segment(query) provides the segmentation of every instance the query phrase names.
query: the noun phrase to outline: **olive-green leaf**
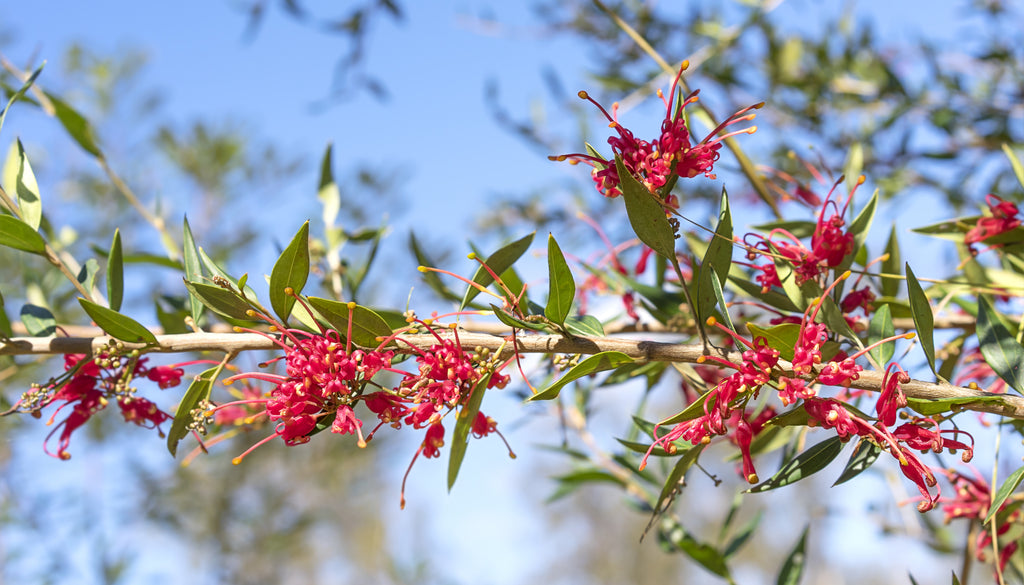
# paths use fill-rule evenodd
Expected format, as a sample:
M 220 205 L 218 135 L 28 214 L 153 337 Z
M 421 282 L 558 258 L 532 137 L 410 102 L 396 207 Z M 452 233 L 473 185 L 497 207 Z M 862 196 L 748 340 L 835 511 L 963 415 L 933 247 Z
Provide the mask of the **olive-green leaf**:
M 384 338 L 392 335 L 392 329 L 383 318 L 371 309 L 351 303 L 351 342 L 359 346 L 370 348 L 377 348 L 382 342 L 377 338 Z M 345 303 L 318 297 L 308 297 L 308 301 L 311 307 L 317 311 L 332 328 L 336 329 L 344 338 L 349 336 L 349 327 L 350 303 Z
M 1024 187 L 1024 167 L 1018 158 L 1008 144 L 1004 143 L 1002 146 L 1002 150 L 1007 157 L 1011 165 L 1013 172 L 1021 187 Z M 2 123 L 2 118 L 0 118 L 0 123 Z
M 702 320 L 708 317 L 718 301 L 719 296 L 712 281 L 712 276 L 717 276 L 719 284 L 728 277 L 732 261 L 733 232 L 731 215 L 727 193 L 723 187 L 718 224 L 705 253 L 702 261 L 697 288 L 697 318 Z M 722 308 L 724 313 L 725 309 L 724 302 Z
M 1005 480 L 997 491 L 991 502 L 989 510 L 984 523 L 988 524 L 996 515 L 1002 505 L 1006 500 L 1017 488 L 1024 478 L 1024 467 L 1020 467 L 1015 471 Z
M 591 315 L 584 315 L 579 317 L 570 317 L 566 319 L 565 324 L 566 329 L 575 335 L 586 336 L 601 337 L 605 336 L 605 332 L 601 323 L 597 318 Z
M 1003 326 L 990 302 L 984 296 L 979 296 L 979 307 L 977 321 L 977 333 L 979 340 L 980 350 L 986 362 L 999 377 L 1005 381 L 1019 393 L 1024 393 L 1024 347 L 1015 339 L 1014 335 Z
M 667 509 L 667 504 L 670 500 L 671 496 L 681 487 L 680 484 L 686 473 L 697 461 L 705 446 L 703 445 L 692 446 L 683 453 L 678 459 L 671 472 L 664 483 L 653 511 L 652 516 L 645 530 L 645 534 L 657 519 L 663 515 Z
M 70 136 L 87 152 L 98 158 L 103 158 L 94 129 L 87 119 L 62 100 L 50 93 L 46 93 L 47 98 L 53 103 L 56 116 Z
M 301 292 L 307 280 L 310 268 L 310 261 L 308 237 L 310 223 L 306 221 L 299 230 L 277 260 L 270 276 L 269 291 L 271 306 L 283 323 L 287 322 L 295 302 L 295 296 L 284 293 L 286 288 L 292 288 L 296 295 Z
M 28 77 L 18 91 L 17 91 L 11 96 L 0 115 L 0 129 L 2 129 L 6 116 L 11 107 L 17 100 L 21 99 L 30 88 L 41 73 L 45 63 L 44 62 Z
M 44 307 L 30 304 L 25 304 L 20 311 L 20 318 L 30 337 L 47 337 L 53 335 L 56 331 L 56 320 L 53 314 L 49 310 Z
M 198 253 L 198 249 L 192 233 L 186 216 L 185 215 L 183 227 L 183 252 L 185 279 L 191 282 L 198 282 L 202 280 L 203 276 L 202 268 Z M 194 323 L 198 326 L 204 305 L 196 295 L 189 295 L 190 313 Z
M 576 288 L 571 271 L 559 246 L 553 236 L 549 233 L 548 246 L 549 293 L 544 315 L 552 321 L 561 325 L 569 314 L 571 310 Z
M 869 323 L 868 334 L 868 343 L 873 344 L 881 340 L 894 336 L 895 332 L 889 305 L 883 304 L 877 308 Z M 869 352 L 871 356 L 877 363 L 880 367 L 884 368 L 893 357 L 895 350 L 894 342 L 888 342 L 873 349 Z
M 119 311 L 123 300 L 124 277 L 123 272 L 123 254 L 121 238 L 118 228 L 115 231 L 110 249 L 107 258 L 107 263 L 106 278 L 108 302 L 112 310 Z
M 933 334 L 934 318 L 931 306 L 925 293 L 908 264 L 905 264 L 909 301 L 918 339 L 932 371 L 937 374 L 935 360 L 935 351 Z
M 809 525 L 803 531 L 800 538 L 788 556 L 781 569 L 776 582 L 777 585 L 798 585 L 801 580 L 806 560 L 806 543 L 809 529 Z
M 856 252 L 860 250 L 865 241 L 877 210 L 878 198 L 879 192 L 876 188 L 871 197 L 855 218 L 851 221 L 848 233 L 854 237 L 854 245 L 853 250 Z M 836 275 L 845 272 L 853 263 L 855 258 L 855 254 L 849 254 L 840 264 L 836 269 Z
M 724 555 L 711 545 L 699 541 L 691 534 L 673 517 L 663 517 L 659 527 L 659 541 L 663 546 L 668 547 L 670 551 L 674 549 L 681 551 L 706 569 L 719 576 L 726 578 L 729 582 L 733 582 Z
M 846 465 L 843 471 L 833 485 L 833 487 L 841 484 L 855 477 L 870 467 L 878 458 L 882 451 L 881 447 L 877 443 L 862 438 L 857 444 Z
M 10 194 L 16 195 L 18 208 L 22 220 L 34 229 L 38 231 L 42 217 L 42 206 L 37 181 L 22 144 L 19 139 L 12 144 L 3 166 L 2 181 L 4 189 Z
M 45 240 L 29 225 L 19 219 L 9 215 L 0 215 L 0 245 L 35 254 L 44 255 L 46 248 Z
M 837 457 L 842 450 L 844 445 L 840 437 L 836 436 L 821 442 L 808 449 L 784 464 L 778 472 L 767 480 L 747 490 L 750 493 L 758 493 L 785 486 L 797 482 L 823 469 Z
M 615 351 L 607 351 L 595 354 L 583 360 L 564 374 L 547 388 L 528 398 L 528 401 L 550 400 L 556 398 L 563 387 L 571 382 L 594 373 L 614 369 L 624 364 L 632 363 L 633 359 L 624 353 Z
M 93 258 L 89 258 L 81 267 L 76 278 L 78 282 L 82 285 L 85 290 L 92 291 L 95 285 L 96 276 L 99 272 L 99 262 Z
M 0 337 L 9 338 L 13 336 L 13 330 L 5 309 L 3 296 L 0 292 Z
M 746 326 L 754 338 L 761 337 L 765 338 L 769 346 L 779 351 L 782 358 L 788 361 L 792 360 L 795 354 L 795 347 L 799 339 L 801 329 L 801 325 L 794 323 L 784 323 L 766 328 L 760 326 L 751 322 L 747 322 Z
M 710 283 L 718 304 L 721 308 L 720 314 L 722 315 L 725 324 L 728 329 L 735 331 L 735 327 L 732 321 L 724 295 L 719 277 L 714 271 L 710 271 Z
M 937 414 L 950 412 L 956 407 L 966 408 L 970 405 L 991 404 L 1001 403 L 1005 402 L 1002 396 L 996 395 L 994 396 L 966 396 L 953 398 L 939 399 L 930 399 L 907 397 L 908 407 L 912 409 L 919 414 L 930 417 Z
M 488 373 L 476 382 L 472 390 L 469 399 L 460 410 L 456 420 L 456 425 L 452 435 L 452 443 L 450 453 L 447 480 L 447 485 L 450 492 L 455 483 L 468 446 L 470 432 L 476 417 L 479 412 L 483 397 L 491 378 L 492 373 Z
M 196 376 L 185 393 L 177 408 L 167 439 L 167 447 L 172 456 L 175 456 L 178 444 L 189 432 L 188 425 L 193 422 L 192 411 L 197 408 L 200 403 L 208 399 L 217 376 L 221 370 L 221 366 L 217 366 L 207 370 Z
M 883 297 L 896 297 L 899 293 L 901 285 L 901 279 L 897 277 L 903 264 L 895 225 L 892 226 L 885 250 L 887 256 L 881 265 L 882 274 L 893 275 L 892 277 L 882 277 L 880 289 Z
M 252 319 L 247 313 L 252 307 L 235 292 L 213 285 L 185 280 L 185 285 L 192 296 L 209 309 L 223 316 L 233 319 L 248 320 Z
M 156 344 L 157 340 L 154 334 L 141 324 L 129 317 L 111 309 L 89 301 L 83 298 L 78 298 L 79 303 L 92 320 L 105 332 L 115 338 L 126 342 Z
M 616 156 L 616 167 L 630 225 L 639 239 L 661 256 L 675 263 L 675 234 L 666 217 L 664 209 L 645 187 L 636 180 L 625 167 L 620 157 Z
M 512 316 L 507 313 L 501 308 L 496 305 L 490 304 L 492 311 L 499 320 L 510 327 L 538 331 L 546 331 L 552 327 L 548 324 L 543 322 L 539 323 L 527 322 Z
M 533 232 L 522 238 L 500 248 L 485 259 L 480 258 L 495 274 L 500 275 L 508 269 L 527 251 L 535 234 Z M 483 287 L 487 287 L 494 282 L 494 278 L 485 266 L 481 265 L 476 272 L 472 281 Z M 476 287 L 468 286 L 460 306 L 460 310 L 464 309 L 480 292 Z

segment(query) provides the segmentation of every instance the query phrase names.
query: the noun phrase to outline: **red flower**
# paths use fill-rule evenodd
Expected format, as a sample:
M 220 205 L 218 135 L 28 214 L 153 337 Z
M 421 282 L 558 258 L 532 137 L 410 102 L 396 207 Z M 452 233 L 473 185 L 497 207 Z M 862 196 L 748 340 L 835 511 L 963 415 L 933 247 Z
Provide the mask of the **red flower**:
M 422 446 L 424 456 L 428 458 L 435 458 L 439 456 L 439 451 L 440 447 L 444 446 L 444 438 L 445 430 L 442 424 L 439 422 L 430 426 L 427 430 Z
M 1016 217 L 1019 212 L 1017 206 L 1011 202 L 1005 201 L 993 194 L 989 194 L 985 198 L 992 216 L 979 218 L 975 226 L 965 234 L 965 243 L 974 255 L 978 253 L 973 246 L 990 238 L 1012 230 L 1021 225 L 1021 221 Z M 992 246 L 992 248 L 1001 247 L 1000 243 Z

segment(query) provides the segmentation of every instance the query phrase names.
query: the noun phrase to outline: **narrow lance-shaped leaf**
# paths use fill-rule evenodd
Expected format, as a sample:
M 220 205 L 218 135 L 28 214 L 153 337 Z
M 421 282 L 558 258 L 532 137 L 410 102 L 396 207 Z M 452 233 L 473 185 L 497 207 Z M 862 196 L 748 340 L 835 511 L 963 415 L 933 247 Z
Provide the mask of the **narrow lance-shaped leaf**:
M 54 107 L 56 116 L 70 136 L 87 152 L 98 158 L 102 158 L 102 154 L 98 144 L 95 131 L 89 121 L 73 108 L 53 94 L 46 93 L 47 98 L 51 101 Z
M 483 260 L 493 273 L 500 275 L 513 265 L 527 250 L 532 242 L 535 231 L 522 238 L 502 247 Z M 483 287 L 489 286 L 495 280 L 488 269 L 481 265 L 476 272 L 472 281 Z M 469 286 L 461 302 L 460 310 L 465 308 L 480 292 L 476 287 Z
M 29 76 L 19 90 L 12 95 L 0 114 L 0 131 L 2 129 L 6 116 L 11 107 L 17 100 L 21 99 L 30 88 L 41 73 L 45 63 L 44 62 Z
M 882 278 L 881 287 L 882 296 L 889 297 L 896 297 L 899 292 L 901 284 L 901 280 L 898 276 L 900 268 L 903 264 L 900 251 L 897 233 L 894 225 L 891 229 L 885 250 L 887 257 L 881 264 L 882 273 L 891 276 Z
M 677 460 L 671 472 L 664 483 L 653 511 L 652 516 L 644 532 L 646 533 L 658 518 L 662 516 L 668 508 L 667 504 L 674 493 L 681 487 L 681 483 L 686 473 L 697 461 L 705 446 L 705 444 L 689 447 Z
M 0 337 L 9 338 L 13 336 L 13 330 L 5 309 L 3 296 L 0 292 Z
M 747 490 L 751 493 L 757 493 L 785 486 L 803 479 L 823 469 L 837 457 L 842 450 L 844 445 L 841 438 L 837 436 L 821 442 L 808 449 L 783 465 L 777 473 L 764 482 Z
M 185 215 L 183 226 L 183 255 L 185 276 L 185 280 L 196 283 L 202 281 L 203 275 L 201 264 L 199 259 L 198 250 L 186 216 Z M 190 313 L 195 325 L 198 326 L 204 305 L 196 295 L 189 295 Z
M 236 293 L 214 285 L 185 280 L 185 285 L 192 297 L 206 307 L 219 314 L 232 319 L 251 320 L 247 313 L 252 307 Z
M 25 304 L 20 311 L 20 318 L 30 337 L 47 337 L 53 335 L 56 331 L 56 320 L 52 313 L 44 307 L 30 304 Z
M 8 194 L 17 196 L 17 204 L 21 219 L 35 230 L 39 229 L 42 217 L 42 208 L 37 181 L 22 144 L 19 139 L 12 144 L 3 166 L 2 177 L 3 187 Z
M 196 377 L 185 393 L 175 413 L 171 428 L 167 437 L 167 445 L 171 455 L 175 457 L 178 444 L 189 432 L 188 425 L 193 422 L 193 415 L 192 411 L 198 407 L 200 403 L 208 399 L 211 393 L 213 385 L 217 376 L 221 370 L 221 365 L 206 370 Z
M 344 337 L 348 337 L 350 308 L 351 304 L 351 341 L 358 346 L 369 348 L 377 348 L 381 342 L 378 338 L 389 337 L 392 333 L 392 329 L 383 318 L 371 309 L 352 303 L 344 303 L 328 299 L 310 296 L 307 300 L 311 307 L 319 313 L 329 325 L 339 332 Z
M 456 480 L 468 446 L 470 431 L 480 409 L 483 397 L 493 373 L 487 373 L 473 387 L 469 399 L 459 412 L 453 432 L 447 479 L 447 486 L 450 492 Z
M 606 351 L 588 357 L 569 370 L 560 378 L 547 388 L 530 397 L 528 401 L 550 400 L 556 398 L 564 386 L 573 381 L 588 375 L 602 371 L 614 369 L 624 364 L 633 362 L 632 358 L 622 352 L 612 351 Z
M 79 297 L 79 303 L 92 320 L 105 332 L 113 337 L 126 342 L 156 344 L 157 340 L 154 334 L 144 326 L 133 319 L 116 311 L 89 301 Z
M 332 165 L 333 144 L 329 143 L 322 158 L 320 178 L 318 188 L 318 198 L 323 209 L 322 217 L 325 227 L 333 226 L 340 208 L 340 191 L 333 176 Z M 336 242 L 329 242 L 329 246 L 333 247 Z
M 670 551 L 676 549 L 682 552 L 711 572 L 732 582 L 725 556 L 714 547 L 704 542 L 700 542 L 681 525 L 674 517 L 664 517 L 659 528 L 659 540 L 663 546 L 671 545 Z
M 576 288 L 571 271 L 559 246 L 553 236 L 549 233 L 548 247 L 549 293 L 545 313 L 547 318 L 561 325 L 569 314 L 571 310 Z
M 310 268 L 309 243 L 308 244 L 309 222 L 307 221 L 302 226 L 279 257 L 275 264 L 270 277 L 269 294 L 272 308 L 284 324 L 287 322 L 295 302 L 295 296 L 301 292 L 307 280 Z M 293 288 L 294 295 L 286 294 L 285 288 Z
M 862 438 L 857 444 L 853 453 L 847 463 L 843 471 L 833 485 L 833 487 L 850 480 L 869 468 L 878 458 L 882 451 L 881 447 L 876 443 Z
M 115 229 L 115 231 L 110 249 L 107 258 L 106 282 L 108 302 L 111 309 L 119 312 L 123 299 L 124 278 L 123 271 L 123 255 L 121 238 L 119 229 Z
M 615 162 L 628 217 L 634 232 L 638 238 L 658 254 L 675 263 L 675 234 L 666 217 L 664 209 L 644 186 L 637 181 L 625 167 L 620 157 L 616 156 Z
M 45 240 L 29 225 L 13 216 L 0 214 L 0 245 L 39 255 L 45 255 L 46 245 Z
M 727 194 L 723 187 L 718 224 L 705 253 L 701 266 L 697 290 L 697 318 L 702 320 L 708 317 L 716 304 L 719 296 L 712 281 L 713 276 L 717 277 L 719 284 L 728 277 L 732 261 L 732 240 L 733 234 L 732 221 Z M 722 308 L 724 313 L 725 307 L 724 302 Z
M 795 546 L 788 556 L 781 569 L 776 581 L 777 585 L 798 585 L 801 580 L 806 560 L 806 544 L 809 527 L 805 527 L 803 533 Z
M 1019 468 L 1005 480 L 997 491 L 991 502 L 989 510 L 984 523 L 988 524 L 996 515 L 1003 504 L 1007 499 L 1017 488 L 1024 479 L 1024 467 Z
M 1005 381 L 1019 393 L 1024 393 L 1024 347 L 1016 340 L 1014 336 L 1000 321 L 996 312 L 986 297 L 980 296 L 977 324 L 977 333 L 980 345 L 980 350 L 986 362 L 999 377 Z
M 905 264 L 909 301 L 918 339 L 932 371 L 937 374 L 935 360 L 935 352 L 933 334 L 934 318 L 930 304 L 925 293 L 908 264 Z
M 82 285 L 85 290 L 92 291 L 95 286 L 95 281 L 100 269 L 98 261 L 93 258 L 89 258 L 82 266 L 77 277 L 78 282 Z
M 868 334 L 868 343 L 873 344 L 881 340 L 894 336 L 895 331 L 891 315 L 891 311 L 888 305 L 883 304 L 877 308 L 869 323 Z M 881 368 L 884 368 L 892 358 L 895 351 L 894 342 L 888 342 L 873 349 L 869 352 L 871 356 Z
M 1021 187 L 1024 187 L 1024 167 L 1009 145 L 1004 143 L 1002 149 L 1010 162 L 1013 172 Z
M 855 218 L 851 221 L 848 233 L 854 237 L 854 252 L 860 250 L 865 241 L 871 226 L 877 208 L 879 191 L 876 189 L 868 201 Z M 837 274 L 844 272 L 852 265 L 855 255 L 852 254 L 847 256 L 841 264 L 836 269 Z

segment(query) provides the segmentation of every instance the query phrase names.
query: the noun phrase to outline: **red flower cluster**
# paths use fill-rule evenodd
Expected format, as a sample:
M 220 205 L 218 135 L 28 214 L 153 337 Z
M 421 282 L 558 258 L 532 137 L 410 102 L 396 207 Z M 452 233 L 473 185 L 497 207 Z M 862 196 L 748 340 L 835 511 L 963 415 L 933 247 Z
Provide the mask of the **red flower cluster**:
M 1017 217 L 1019 213 L 1018 207 L 1011 202 L 1005 201 L 993 194 L 986 195 L 986 200 L 991 216 L 979 218 L 975 226 L 968 231 L 965 236 L 965 243 L 974 256 L 980 252 L 974 249 L 974 244 L 980 243 L 990 238 L 1012 230 L 1021 225 L 1021 220 Z M 999 247 L 1002 244 L 994 244 L 987 249 Z
M 115 401 L 125 420 L 147 428 L 160 429 L 160 425 L 172 417 L 147 399 L 135 395 L 135 388 L 130 385 L 135 378 L 144 377 L 157 382 L 161 389 L 177 386 L 184 372 L 179 365 L 146 368 L 147 358 L 140 358 L 136 355 L 115 356 L 111 353 L 101 353 L 91 358 L 78 354 L 65 354 L 65 375 L 45 386 L 38 386 L 23 395 L 13 409 L 37 414 L 44 408 L 55 403 L 60 404 L 46 424 L 53 424 L 60 413 L 70 407 L 70 412 L 49 434 L 43 443 L 46 454 L 65 460 L 71 457 L 67 450 L 73 433 L 89 421 L 94 414 L 106 408 L 111 401 Z M 56 453 L 49 450 L 50 439 L 59 432 Z
M 966 518 L 981 522 L 989 515 L 992 502 L 992 492 L 989 485 L 975 469 L 973 478 L 952 470 L 947 470 L 946 475 L 953 487 L 956 495 L 951 498 L 941 498 L 946 524 L 956 518 Z M 1024 521 L 1024 516 L 1016 505 L 1007 514 L 1011 502 L 1003 502 L 993 520 L 996 524 L 995 532 L 997 537 L 1006 534 L 1014 524 Z M 993 547 L 992 530 L 978 530 L 975 546 L 975 553 L 978 560 L 985 561 Z M 1020 541 L 1011 538 L 998 543 L 998 561 L 1000 571 L 1004 570 L 1010 558 L 1018 549 Z
M 671 182 L 674 177 L 691 178 L 701 174 L 714 179 L 713 166 L 718 159 L 723 140 L 735 135 L 754 133 L 756 126 L 717 136 L 725 128 L 738 122 L 752 120 L 755 115 L 750 111 L 762 107 L 762 103 L 742 109 L 731 116 L 695 145 L 682 113 L 684 108 L 698 100 L 698 90 L 674 103 L 678 84 L 689 63 L 684 61 L 674 80 L 668 98 L 659 90 L 658 94 L 664 102 L 666 110 L 659 137 L 651 141 L 639 140 L 631 131 L 620 124 L 617 119 L 618 104 L 613 104 L 611 114 L 584 91 L 579 92 L 579 97 L 593 103 L 603 114 L 617 134 L 607 138 L 613 154 L 612 159 L 605 159 L 595 153 L 591 154 L 576 153 L 549 157 L 550 160 L 561 161 L 569 160 L 573 165 L 582 162 L 593 167 L 592 176 L 598 191 L 608 197 L 615 197 L 621 194 L 620 181 L 614 158 L 621 158 L 624 167 L 652 193 L 665 200 L 666 204 L 675 207 L 679 206 L 674 197 L 659 193 L 660 189 Z

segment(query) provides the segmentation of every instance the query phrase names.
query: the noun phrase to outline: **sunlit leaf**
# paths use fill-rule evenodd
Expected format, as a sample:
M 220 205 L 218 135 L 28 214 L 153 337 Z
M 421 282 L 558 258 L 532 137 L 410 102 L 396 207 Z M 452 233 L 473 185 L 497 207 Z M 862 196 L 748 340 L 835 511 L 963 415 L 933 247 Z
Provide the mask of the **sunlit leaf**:
M 307 280 L 310 268 L 309 241 L 308 243 L 309 221 L 302 225 L 289 244 L 278 258 L 271 273 L 269 285 L 269 295 L 272 308 L 283 323 L 287 323 L 290 314 L 295 303 L 295 296 L 301 292 Z M 293 288 L 293 295 L 286 294 L 285 288 Z
M 1001 144 L 1001 146 L 1004 153 L 1007 157 L 1011 165 L 1013 172 L 1021 187 L 1024 187 L 1024 167 L 1016 155 L 1007 143 Z M 0 123 L 2 123 L 2 118 L 0 118 Z
M 547 388 L 528 398 L 528 401 L 550 400 L 556 398 L 564 386 L 580 378 L 599 372 L 614 369 L 624 364 L 633 362 L 632 358 L 623 353 L 615 351 L 608 351 L 595 354 L 583 360 L 566 372 L 556 381 Z
M 48 337 L 52 335 L 56 332 L 56 320 L 52 313 L 44 307 L 30 304 L 25 304 L 20 311 L 20 318 L 27 331 L 28 335 L 32 337 Z
M 455 483 L 468 446 L 470 431 L 480 409 L 481 404 L 492 374 L 488 373 L 475 384 L 468 400 L 460 409 L 452 435 L 452 439 L 447 478 L 447 487 L 450 492 Z
M 548 246 L 549 293 L 544 315 L 552 321 L 561 325 L 571 311 L 576 289 L 572 274 L 561 250 L 553 236 L 549 233 Z
M 1024 467 L 1020 467 L 1009 476 L 1001 485 L 993 497 L 985 522 L 986 525 L 994 518 L 999 511 L 999 509 L 1007 499 L 1017 488 L 1024 479 Z
M 51 101 L 54 107 L 56 116 L 70 136 L 87 152 L 98 158 L 103 158 L 95 132 L 91 124 L 77 111 L 62 100 L 50 93 L 46 93 L 47 98 Z
M 219 314 L 232 319 L 252 320 L 247 313 L 252 307 L 235 292 L 227 290 L 218 286 L 185 280 L 185 285 L 192 297 L 208 308 Z
M 488 266 L 498 276 L 509 268 L 526 252 L 532 242 L 535 232 L 533 232 L 524 237 L 500 248 L 485 259 L 479 259 L 486 263 L 487 267 L 481 265 L 477 270 L 472 280 L 483 287 L 487 287 L 494 282 L 494 278 L 487 269 Z M 480 293 L 476 287 L 468 286 L 459 309 L 463 309 Z
M 578 317 L 570 317 L 565 320 L 565 328 L 575 335 L 586 336 L 601 337 L 605 336 L 605 332 L 601 323 L 597 318 L 591 315 L 585 315 Z
M 896 297 L 899 293 L 901 286 L 901 279 L 895 276 L 900 274 L 900 269 L 903 264 L 895 225 L 892 226 L 885 250 L 887 257 L 881 264 L 881 272 L 887 275 L 894 275 L 891 277 L 882 277 L 880 289 L 883 297 Z
M 46 242 L 39 233 L 29 225 L 13 216 L 0 214 L 0 245 L 35 254 L 44 255 L 46 248 Z
M 977 325 L 977 333 L 980 345 L 980 350 L 986 362 L 999 377 L 1005 381 L 1019 393 L 1024 393 L 1024 347 L 1015 339 L 1014 335 L 1003 326 L 990 302 L 983 296 L 979 296 L 979 307 Z
M 18 209 L 24 222 L 35 230 L 39 229 L 42 217 L 42 206 L 37 181 L 20 139 L 12 143 L 2 170 L 2 181 L 4 189 L 8 194 L 16 196 Z
M 350 308 L 351 304 L 351 342 L 359 346 L 369 348 L 377 348 L 381 343 L 380 338 L 389 337 L 392 333 L 392 329 L 383 318 L 371 309 L 352 303 L 345 303 L 318 297 L 309 297 L 307 301 L 326 321 L 331 327 L 335 329 L 344 337 L 349 337 Z
M 522 320 L 512 316 L 496 305 L 492 304 L 491 308 L 496 317 L 503 323 L 513 328 L 541 331 L 547 331 L 551 326 L 542 322 L 530 322 Z
M 115 229 L 115 231 L 110 249 L 107 258 L 106 283 L 107 293 L 107 297 L 110 308 L 115 311 L 119 311 L 123 300 L 124 285 L 123 258 L 122 244 L 119 229 Z
M 41 73 L 45 63 L 44 62 L 28 77 L 20 88 L 20 89 L 13 93 L 4 108 L 0 114 L 0 129 L 1 131 L 7 114 L 14 103 L 23 97 L 30 88 Z
M 201 263 L 199 259 L 198 250 L 186 216 L 185 215 L 183 225 L 183 260 L 185 276 L 185 280 L 192 282 L 200 282 L 203 277 Z M 200 302 L 199 298 L 193 295 L 189 295 L 190 311 L 194 323 L 198 325 L 204 304 Z
M 188 426 L 194 421 L 192 411 L 197 408 L 200 403 L 208 400 L 217 376 L 221 370 L 220 365 L 206 370 L 195 378 L 185 393 L 175 413 L 173 421 L 167 437 L 167 447 L 172 456 L 175 456 L 178 444 L 189 432 Z
M 752 322 L 747 322 L 746 326 L 753 337 L 761 337 L 765 338 L 769 346 L 779 351 L 781 358 L 790 362 L 794 358 L 796 345 L 799 340 L 801 325 L 794 323 L 784 323 L 766 328 L 760 326 Z
M 935 352 L 933 334 L 934 315 L 927 297 L 909 265 L 905 264 L 909 301 L 917 333 L 917 337 L 931 369 L 937 376 L 935 361 Z
M 144 326 L 133 319 L 116 311 L 81 298 L 78 298 L 79 303 L 92 320 L 105 332 L 115 338 L 126 342 L 156 344 L 157 340 L 154 334 Z
M 930 399 L 907 397 L 908 407 L 912 409 L 916 412 L 924 416 L 933 416 L 937 414 L 949 412 L 956 407 L 965 408 L 970 405 L 991 404 L 1003 403 L 1004 399 L 1000 396 L 965 396 L 963 397 L 941 399 Z
M 89 258 L 81 267 L 77 276 L 76 280 L 82 285 L 85 290 L 90 291 L 94 289 L 96 277 L 99 271 L 99 264 L 94 258 Z
M 888 305 L 882 305 L 877 308 L 870 321 L 868 331 L 868 343 L 873 344 L 881 340 L 894 336 L 895 332 L 890 309 Z M 888 342 L 873 349 L 869 352 L 873 359 L 878 363 L 880 367 L 884 368 L 893 357 L 895 350 L 895 346 L 894 342 Z
M 711 279 L 716 276 L 720 285 L 728 277 L 732 261 L 733 234 L 732 221 L 727 194 L 723 187 L 717 227 L 709 243 L 701 264 L 696 296 L 697 312 L 697 318 L 702 320 L 708 317 L 718 301 L 719 296 Z M 725 312 L 724 302 L 721 309 Z
M 9 338 L 13 336 L 13 330 L 4 305 L 4 299 L 2 293 L 0 293 L 0 337 Z
M 747 490 L 750 493 L 758 493 L 785 486 L 801 480 L 823 469 L 837 457 L 842 450 L 844 445 L 840 437 L 836 436 L 821 442 L 808 449 L 783 465 L 777 473 L 767 480 Z

